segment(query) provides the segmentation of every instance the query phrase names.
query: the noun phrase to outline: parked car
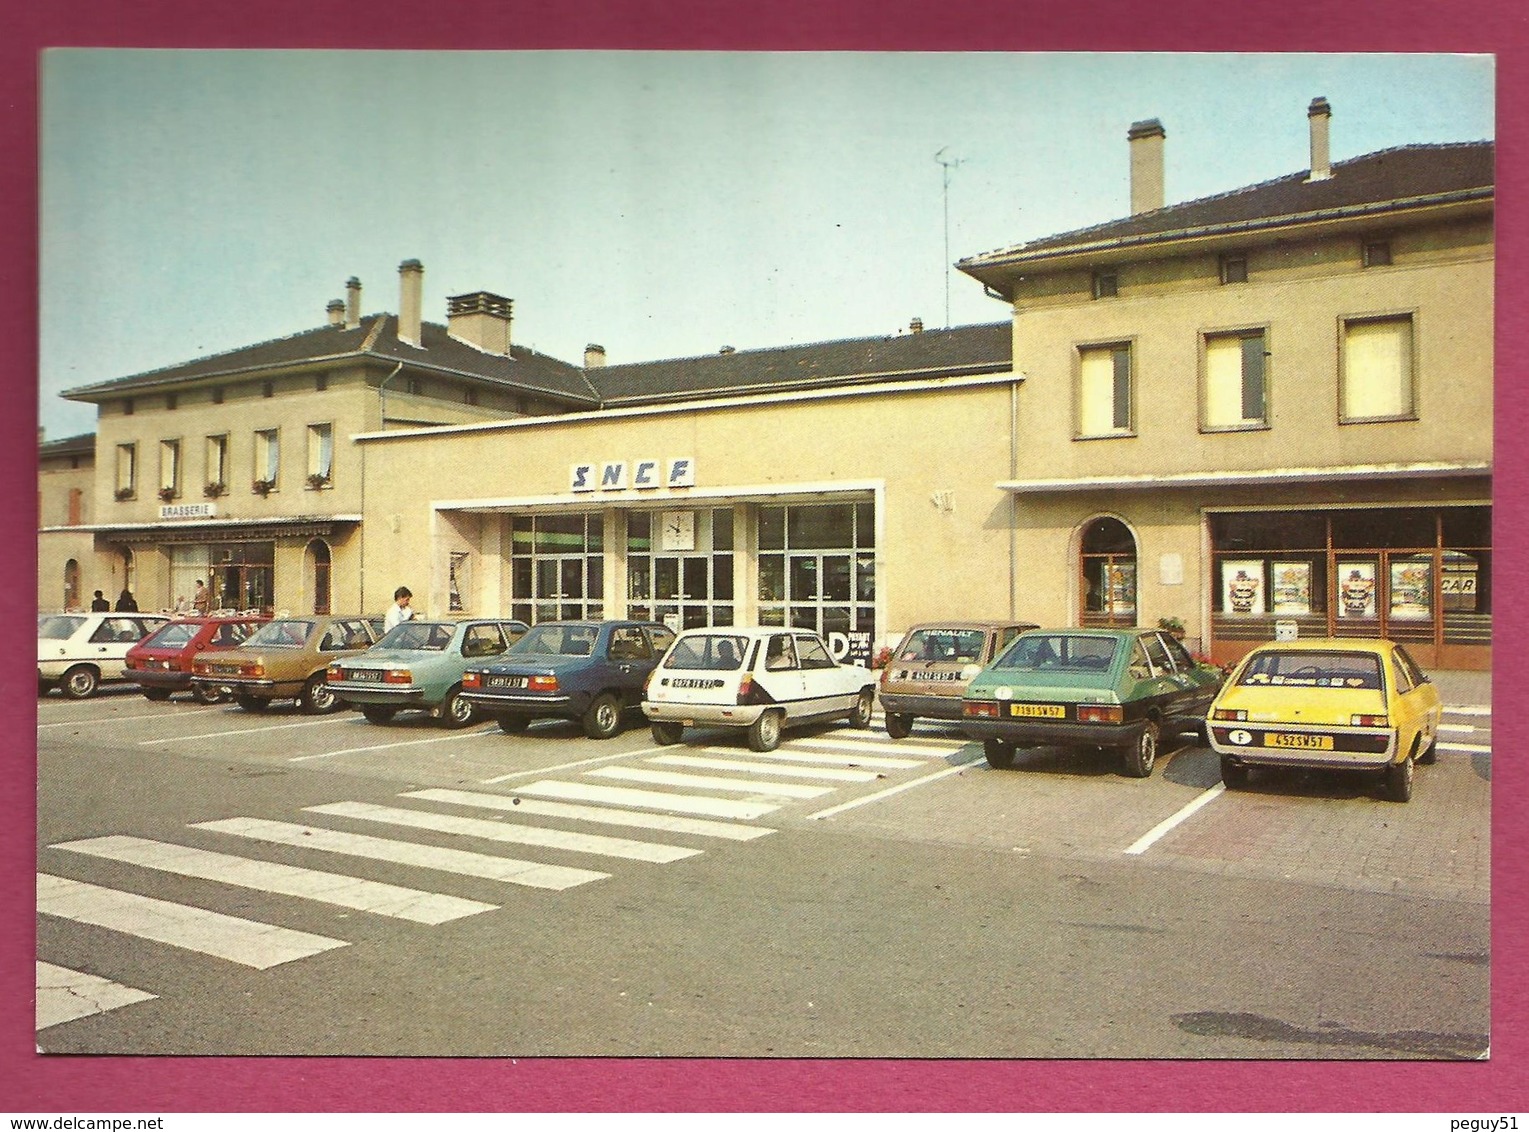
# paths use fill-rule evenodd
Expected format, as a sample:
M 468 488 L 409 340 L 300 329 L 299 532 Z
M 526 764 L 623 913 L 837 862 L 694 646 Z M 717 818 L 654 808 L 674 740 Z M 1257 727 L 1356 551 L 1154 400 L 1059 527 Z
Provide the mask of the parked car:
M 1012 766 L 1017 747 L 1041 746 L 1118 748 L 1121 752 L 1124 773 L 1135 778 L 1151 775 L 1161 735 L 1203 730 L 1205 716 L 1224 675 L 1219 668 L 1197 662 L 1171 633 L 1154 629 L 1092 629 L 1033 630 L 1022 634 L 987 668 L 971 681 L 962 699 L 962 731 L 971 738 L 981 740 L 989 764 L 997 769 Z
M 427 621 L 418 619 L 400 623 L 367 652 L 330 663 L 325 683 L 341 700 L 358 708 L 370 723 L 388 723 L 401 709 L 425 710 L 448 727 L 462 727 L 472 722 L 476 709 L 459 695 L 466 666 L 500 656 L 530 628 L 521 621 L 493 619 Z
M 193 660 L 193 686 L 229 687 L 237 704 L 246 711 L 262 711 L 276 699 L 296 699 L 303 710 L 314 714 L 334 710 L 339 702 L 326 683 L 327 667 L 336 657 L 366 650 L 378 639 L 372 624 L 367 618 L 329 615 L 315 615 L 271 620 L 236 648 L 198 654 Z
M 589 738 L 606 739 L 620 731 L 624 713 L 639 708 L 644 680 L 675 636 L 671 630 L 653 622 L 585 620 L 541 623 L 530 630 L 496 664 L 469 667 L 462 676 L 462 698 L 483 714 L 494 717 L 506 733 L 522 732 L 533 718 L 554 717 L 578 720 Z
M 58 614 L 38 619 L 38 692 L 41 697 L 56 685 L 66 697 L 78 699 L 93 696 L 102 682 L 126 680 L 125 664 L 128 651 L 142 639 L 169 620 L 167 616 L 151 614 L 99 612 Z
M 875 675 L 863 666 L 837 663 L 818 634 L 804 629 L 714 627 L 691 629 L 680 634 L 651 676 L 642 707 L 650 722 L 654 742 L 667 745 L 680 742 L 685 726 L 746 727 L 749 747 L 761 753 L 776 749 L 784 727 L 843 717 L 857 727 L 869 727 L 875 696 Z
M 1415 764 L 1435 762 L 1442 705 L 1436 688 L 1402 646 L 1388 640 L 1310 639 L 1261 645 L 1242 659 L 1210 709 L 1209 743 L 1220 757 L 1222 778 L 1228 789 L 1246 786 L 1251 766 L 1371 770 L 1381 777 L 1387 797 L 1401 803 L 1411 799 Z
M 917 717 L 959 721 L 961 717 L 961 698 L 967 685 L 1018 633 L 1038 627 L 1032 623 L 1005 621 L 972 621 L 952 620 L 918 624 L 909 629 L 882 669 L 878 693 L 884 714 L 886 731 L 891 738 L 907 737 Z
M 213 704 L 224 698 L 225 690 L 213 684 L 192 685 L 192 662 L 199 652 L 231 649 L 240 645 L 267 619 L 262 617 L 207 617 L 180 618 L 161 626 L 148 637 L 130 648 L 126 655 L 127 677 L 138 683 L 144 696 L 150 700 L 164 701 L 176 692 L 189 691 L 203 704 Z

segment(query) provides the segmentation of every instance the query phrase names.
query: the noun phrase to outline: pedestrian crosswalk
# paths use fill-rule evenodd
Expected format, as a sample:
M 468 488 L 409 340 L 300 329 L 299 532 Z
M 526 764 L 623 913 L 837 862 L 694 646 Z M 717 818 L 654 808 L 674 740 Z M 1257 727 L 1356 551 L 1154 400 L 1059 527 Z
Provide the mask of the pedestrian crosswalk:
M 760 819 L 843 790 L 874 788 L 899 772 L 910 777 L 958 754 L 965 742 L 950 731 L 893 741 L 878 729 L 791 736 L 774 752 L 754 753 L 735 746 L 666 748 L 636 752 L 623 764 L 571 769 L 511 787 L 501 781 L 490 791 L 438 788 L 410 789 L 390 804 L 344 800 L 308 806 L 291 821 L 240 815 L 190 823 L 181 842 L 118 834 L 59 842 L 46 848 L 48 868 L 37 877 L 37 912 L 52 921 L 90 926 L 261 971 L 349 947 L 339 915 L 334 938 L 200 906 L 214 901 L 206 882 L 429 929 L 500 910 L 527 889 L 557 894 L 612 879 L 615 869 L 673 865 L 730 843 L 740 845 L 777 832 Z M 174 988 L 127 986 L 112 979 L 112 953 L 102 953 L 83 971 L 37 961 L 37 1030 L 153 1001 Z M 70 877 L 94 863 L 144 878 L 132 887 L 174 896 L 178 881 L 196 883 L 185 903 Z M 386 869 L 390 883 L 347 873 L 357 867 Z M 470 884 L 477 900 L 447 890 L 456 884 Z

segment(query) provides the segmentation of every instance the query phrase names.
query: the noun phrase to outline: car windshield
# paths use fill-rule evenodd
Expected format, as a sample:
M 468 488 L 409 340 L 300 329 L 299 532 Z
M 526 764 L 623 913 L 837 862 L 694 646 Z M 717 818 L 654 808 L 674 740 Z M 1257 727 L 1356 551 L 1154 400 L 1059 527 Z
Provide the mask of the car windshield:
M 456 629 L 455 623 L 407 621 L 396 626 L 379 641 L 376 647 L 380 649 L 441 651 L 449 647 Z
M 1272 651 L 1261 653 L 1250 660 L 1238 679 L 1239 686 L 1258 687 L 1274 686 L 1308 688 L 1381 689 L 1382 679 L 1379 658 L 1373 654 L 1344 652 L 1301 651 Z
M 733 671 L 741 668 L 748 643 L 747 638 L 735 635 L 713 634 L 698 634 L 680 639 L 673 647 L 665 663 L 665 668 L 688 670 Z
M 161 627 L 141 643 L 144 647 L 169 648 L 182 648 L 192 641 L 200 629 L 200 625 L 196 623 L 173 622 Z
M 249 638 L 245 644 L 251 647 L 274 648 L 300 648 L 305 645 L 314 627 L 314 622 L 305 620 L 280 620 L 267 623 Z
M 956 629 L 932 628 L 915 630 L 899 649 L 896 659 L 905 662 L 974 662 L 980 659 L 986 634 L 980 629 Z
M 40 639 L 48 639 L 67 640 L 77 631 L 84 622 L 84 617 L 62 616 L 50 616 L 39 621 L 38 634 Z
M 995 664 L 995 668 L 1026 671 L 1049 671 L 1098 672 L 1110 668 L 1122 641 L 1113 637 L 1056 634 L 1020 636 Z
M 567 656 L 591 656 L 598 633 L 597 627 L 588 625 L 548 624 L 535 627 L 509 651 L 518 655 L 533 654 Z

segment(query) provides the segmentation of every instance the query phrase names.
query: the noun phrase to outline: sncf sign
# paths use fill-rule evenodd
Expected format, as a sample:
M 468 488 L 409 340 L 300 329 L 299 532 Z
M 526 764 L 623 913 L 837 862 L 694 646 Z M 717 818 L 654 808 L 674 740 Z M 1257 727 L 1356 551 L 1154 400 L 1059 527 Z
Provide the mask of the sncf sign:
M 693 458 L 677 458 L 595 462 L 574 464 L 571 469 L 569 489 L 573 492 L 621 491 L 630 489 L 643 490 L 666 488 L 694 487 L 695 481 L 695 468 Z

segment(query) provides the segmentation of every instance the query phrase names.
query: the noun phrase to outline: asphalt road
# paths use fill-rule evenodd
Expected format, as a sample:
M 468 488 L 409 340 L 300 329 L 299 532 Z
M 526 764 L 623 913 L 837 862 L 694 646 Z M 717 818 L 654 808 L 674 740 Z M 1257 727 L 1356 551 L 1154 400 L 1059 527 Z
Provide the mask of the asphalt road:
M 683 747 L 655 749 L 644 726 L 600 744 L 557 722 L 509 737 L 488 724 L 448 733 L 420 716 L 377 727 L 350 712 L 314 718 L 281 708 L 259 715 L 114 691 L 90 701 L 39 700 L 39 1048 L 53 1053 L 1066 1058 L 1476 1058 L 1489 1048 L 1490 715 L 1488 705 L 1456 705 L 1438 764 L 1421 768 L 1411 804 L 1386 803 L 1364 778 L 1264 774 L 1246 792 L 1223 792 L 1210 751 L 1184 746 L 1145 780 L 1124 779 L 1102 753 L 1023 752 L 1012 770 L 993 771 L 957 733 L 923 724 L 908 741 L 841 727 L 791 733 L 774 758 L 751 754 L 737 734 L 688 732 Z

